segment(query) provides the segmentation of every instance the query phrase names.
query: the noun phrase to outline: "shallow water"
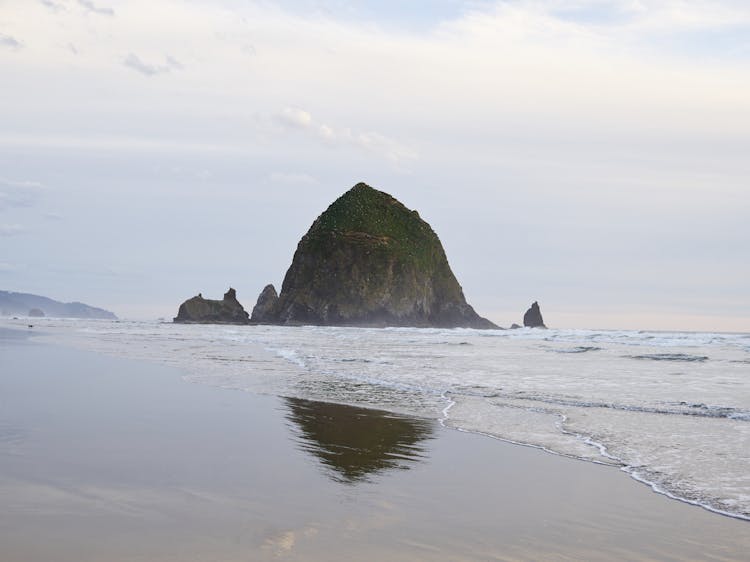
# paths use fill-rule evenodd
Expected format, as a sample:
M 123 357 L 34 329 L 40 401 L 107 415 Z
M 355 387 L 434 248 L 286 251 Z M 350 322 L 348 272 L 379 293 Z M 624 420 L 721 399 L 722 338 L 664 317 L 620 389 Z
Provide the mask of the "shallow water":
M 567 330 L 474 331 L 470 330 L 173 325 L 153 323 L 43 319 L 33 330 L 43 330 L 48 338 L 103 352 L 162 361 L 186 369 L 189 381 L 257 393 L 361 405 L 437 419 L 446 425 L 544 449 L 558 454 L 618 466 L 662 492 L 732 516 L 750 519 L 750 334 Z

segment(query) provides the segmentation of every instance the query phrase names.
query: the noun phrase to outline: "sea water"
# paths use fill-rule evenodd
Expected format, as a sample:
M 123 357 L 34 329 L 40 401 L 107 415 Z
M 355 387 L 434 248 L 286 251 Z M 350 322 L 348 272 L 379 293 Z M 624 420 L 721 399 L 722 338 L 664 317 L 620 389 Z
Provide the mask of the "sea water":
M 161 361 L 182 368 L 188 381 L 250 392 L 366 406 L 437 419 L 444 425 L 546 450 L 556 454 L 617 466 L 662 493 L 724 514 L 750 520 L 750 334 L 580 330 L 361 329 L 357 328 L 188 325 L 148 322 L 43 319 L 34 323 L 50 337 L 102 352 Z

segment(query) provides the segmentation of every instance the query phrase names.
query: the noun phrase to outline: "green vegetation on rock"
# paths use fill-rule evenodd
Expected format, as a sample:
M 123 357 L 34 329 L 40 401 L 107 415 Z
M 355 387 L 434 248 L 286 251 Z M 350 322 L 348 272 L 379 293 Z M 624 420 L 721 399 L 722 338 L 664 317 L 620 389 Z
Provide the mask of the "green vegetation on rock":
M 326 244 L 328 233 L 334 232 L 349 239 L 354 244 L 375 247 L 393 254 L 397 254 L 403 259 L 420 266 L 429 266 L 436 258 L 445 257 L 440 246 L 440 256 L 435 256 L 435 248 L 436 235 L 428 224 L 420 218 L 416 211 L 411 211 L 390 195 L 374 189 L 363 183 L 359 183 L 334 202 L 318 219 L 308 233 L 310 247 L 314 247 L 318 243 Z

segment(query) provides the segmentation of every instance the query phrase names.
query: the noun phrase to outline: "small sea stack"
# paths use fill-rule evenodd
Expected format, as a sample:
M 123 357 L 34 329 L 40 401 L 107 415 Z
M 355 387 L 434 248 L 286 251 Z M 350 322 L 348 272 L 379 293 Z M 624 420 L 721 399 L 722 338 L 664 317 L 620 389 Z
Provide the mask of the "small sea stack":
M 208 323 L 231 324 L 249 324 L 249 315 L 237 299 L 235 289 L 229 288 L 222 300 L 212 300 L 203 298 L 201 293 L 187 300 L 180 305 L 177 317 L 172 320 L 176 323 Z
M 250 319 L 252 323 L 269 323 L 273 322 L 273 314 L 274 308 L 277 304 L 278 300 L 278 295 L 274 285 L 270 284 L 265 286 L 258 298 L 256 304 L 253 309 Z
M 546 328 L 542 316 L 538 302 L 534 301 L 531 306 L 526 312 L 523 319 L 523 323 L 525 327 L 540 328 Z

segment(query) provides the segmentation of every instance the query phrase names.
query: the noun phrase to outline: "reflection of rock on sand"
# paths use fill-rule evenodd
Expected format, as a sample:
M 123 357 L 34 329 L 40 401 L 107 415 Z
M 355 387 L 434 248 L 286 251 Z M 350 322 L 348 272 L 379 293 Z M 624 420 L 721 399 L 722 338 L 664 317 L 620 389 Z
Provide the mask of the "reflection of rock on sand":
M 369 475 L 392 469 L 408 469 L 410 465 L 424 458 L 426 452 L 419 442 L 432 438 L 434 421 L 405 417 L 380 411 L 335 404 L 290 398 L 285 401 L 289 409 L 287 416 L 297 434 L 301 448 L 315 456 L 329 471 L 331 478 L 339 482 L 352 483 L 366 480 Z

